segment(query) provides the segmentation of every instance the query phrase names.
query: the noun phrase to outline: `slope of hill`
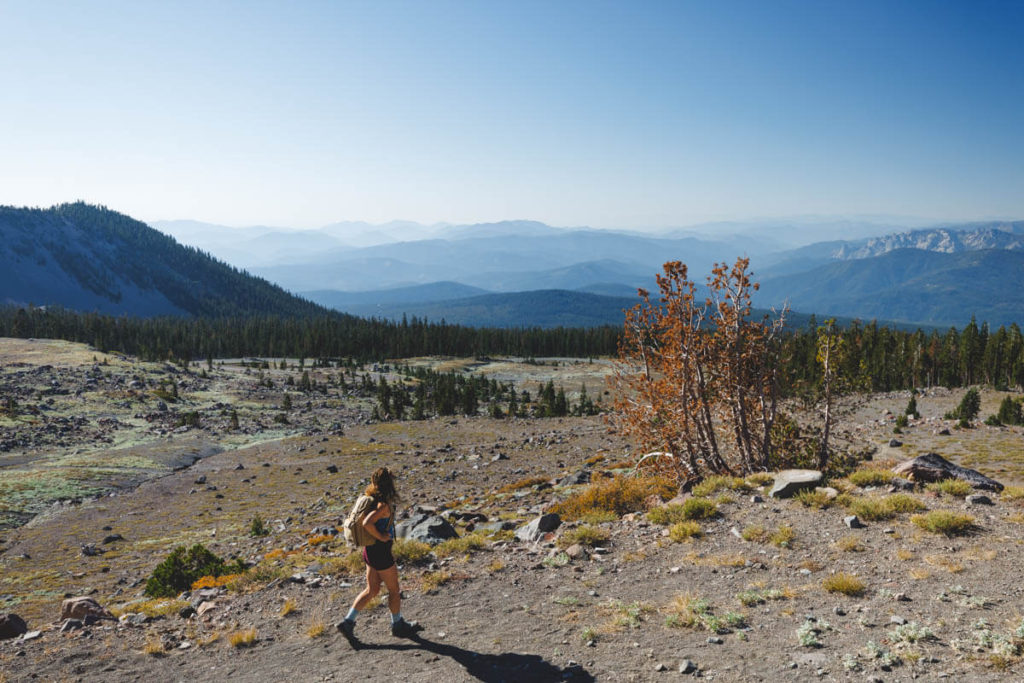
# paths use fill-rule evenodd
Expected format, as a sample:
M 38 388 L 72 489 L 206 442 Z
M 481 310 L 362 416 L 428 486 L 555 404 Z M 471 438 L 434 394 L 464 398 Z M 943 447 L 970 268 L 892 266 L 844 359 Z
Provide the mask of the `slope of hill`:
M 468 326 L 508 328 L 519 327 L 591 327 L 605 325 L 621 325 L 624 318 L 623 310 L 636 304 L 636 298 L 613 297 L 563 290 L 539 290 L 526 292 L 491 294 L 453 300 L 413 304 L 401 303 L 376 306 L 373 316 L 395 320 L 401 319 L 403 315 Z
M 0 207 L 0 303 L 13 304 L 60 305 L 70 309 L 145 316 L 172 314 L 213 316 L 259 314 L 291 316 L 323 313 L 325 309 L 292 295 L 277 286 L 233 268 L 196 249 L 178 244 L 175 240 L 132 218 L 105 208 L 75 202 L 44 209 Z
M 972 315 L 995 326 L 1024 321 L 1024 300 L 1017 294 L 1024 285 L 1024 252 L 993 249 L 950 254 L 916 249 L 898 249 L 876 257 L 836 262 L 801 273 L 768 278 L 762 281 L 757 303 L 778 305 L 786 299 L 795 310 L 868 319 L 886 319 L 910 323 L 944 326 L 966 324 Z

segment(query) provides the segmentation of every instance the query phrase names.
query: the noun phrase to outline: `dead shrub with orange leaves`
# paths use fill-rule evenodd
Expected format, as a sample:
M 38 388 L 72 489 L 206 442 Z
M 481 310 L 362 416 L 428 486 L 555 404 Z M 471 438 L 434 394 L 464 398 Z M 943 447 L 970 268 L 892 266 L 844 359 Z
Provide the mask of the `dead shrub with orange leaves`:
M 675 495 L 677 489 L 670 478 L 662 476 L 639 477 L 627 476 L 616 476 L 593 484 L 553 506 L 551 511 L 556 513 L 569 520 L 580 519 L 596 513 L 604 512 L 621 515 L 642 510 L 646 507 L 648 498 L 655 496 L 664 501 Z
M 776 339 L 782 329 L 783 315 L 774 320 L 751 321 L 751 293 L 759 287 L 750 280 L 749 259 L 739 258 L 731 268 L 724 264 L 716 264 L 707 280 L 707 298 L 698 300 L 695 283 L 688 279 L 686 266 L 679 261 L 665 263 L 657 281 L 661 296 L 655 303 L 648 292 L 640 290 L 641 302 L 627 312 L 616 372 L 611 381 L 616 390 L 614 423 L 620 433 L 632 436 L 644 452 L 657 452 L 661 455 L 641 461 L 657 472 L 680 480 L 696 480 L 712 474 L 734 475 L 774 469 L 780 462 L 773 448 L 772 432 L 776 418 L 778 353 Z

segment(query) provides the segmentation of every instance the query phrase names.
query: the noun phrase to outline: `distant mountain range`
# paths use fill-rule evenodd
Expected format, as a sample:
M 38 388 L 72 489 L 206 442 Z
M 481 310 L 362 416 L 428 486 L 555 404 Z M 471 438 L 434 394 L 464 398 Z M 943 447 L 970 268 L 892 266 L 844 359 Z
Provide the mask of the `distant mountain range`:
M 754 304 L 764 308 L 787 304 L 798 313 L 896 322 L 902 325 L 961 326 L 973 315 L 994 325 L 1024 321 L 1024 298 L 1017 294 L 1024 280 L 1024 222 L 989 222 L 870 234 L 883 226 L 840 222 L 824 224 L 819 234 L 830 238 L 845 228 L 859 239 L 831 240 L 780 248 L 812 227 L 777 225 L 780 236 L 750 233 L 751 225 L 728 224 L 714 237 L 681 231 L 653 235 L 636 232 L 554 227 L 532 221 L 427 226 L 399 221 L 382 225 L 340 223 L 302 232 L 263 226 L 237 229 L 189 221 L 155 223 L 192 246 L 185 246 L 144 224 L 110 210 L 78 203 L 43 209 L 0 208 L 0 303 L 56 305 L 82 310 L 139 315 L 316 315 L 332 309 L 362 316 L 395 319 L 407 316 L 481 326 L 584 326 L 622 323 L 622 310 L 635 304 L 637 286 L 655 290 L 654 276 L 666 260 L 682 260 L 701 284 L 713 263 L 747 255 L 761 287 Z
M 44 209 L 0 207 L 0 304 L 60 305 L 70 309 L 145 316 L 168 315 L 216 316 L 270 314 L 289 316 L 323 314 L 326 309 L 288 293 L 278 286 L 242 272 L 193 248 L 184 246 L 143 223 L 108 209 L 75 202 Z

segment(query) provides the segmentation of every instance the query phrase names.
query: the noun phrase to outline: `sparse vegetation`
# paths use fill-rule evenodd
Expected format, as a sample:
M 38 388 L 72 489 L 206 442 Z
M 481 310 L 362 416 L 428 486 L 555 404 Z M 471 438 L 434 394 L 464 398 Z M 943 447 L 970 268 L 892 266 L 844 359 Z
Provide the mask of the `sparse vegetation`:
M 839 593 L 844 595 L 856 597 L 862 595 L 865 590 L 865 583 L 859 578 L 852 574 L 844 572 L 838 572 L 825 578 L 822 582 L 822 586 L 828 593 Z
M 228 635 L 228 641 L 231 646 L 235 648 L 248 647 L 254 644 L 257 639 L 257 628 L 249 628 L 233 632 Z
M 412 539 L 399 538 L 394 540 L 392 547 L 392 554 L 397 562 L 416 564 L 422 562 L 429 557 L 432 551 L 431 546 L 426 543 Z M 356 571 L 361 570 L 363 562 L 360 552 L 356 551 L 354 554 L 358 563 Z M 465 541 L 464 544 L 468 546 L 476 544 L 478 539 L 482 547 L 484 541 L 477 536 L 471 541 Z
M 608 531 L 599 527 L 588 525 L 583 525 L 576 528 L 568 530 L 559 537 L 557 543 L 558 547 L 565 548 L 577 544 L 589 547 L 604 545 L 609 539 L 610 535 Z
M 872 486 L 876 487 L 888 485 L 892 480 L 894 475 L 890 471 L 874 468 L 858 469 L 846 477 L 854 485 L 862 488 Z
M 669 528 L 669 538 L 676 543 L 688 541 L 694 538 L 698 538 L 702 536 L 703 532 L 699 524 L 694 521 L 684 521 L 673 524 Z
M 194 582 L 206 576 L 217 577 L 227 574 L 239 574 L 246 570 L 245 566 L 238 560 L 227 564 L 199 543 L 187 549 L 183 546 L 174 549 L 170 555 L 154 569 L 153 573 L 146 583 L 145 594 L 154 597 L 170 597 L 190 588 Z
M 976 528 L 976 522 L 974 517 L 970 515 L 943 510 L 934 510 L 922 515 L 915 515 L 910 519 L 915 525 L 929 532 L 948 536 L 965 535 L 973 532 Z
M 965 497 L 973 492 L 973 487 L 966 481 L 955 479 L 947 479 L 931 483 L 926 486 L 926 490 L 939 494 L 942 494 L 954 497 Z
M 569 520 L 576 520 L 594 512 L 610 512 L 620 515 L 641 510 L 650 496 L 656 496 L 664 500 L 669 498 L 675 494 L 675 488 L 669 479 L 657 476 L 645 477 L 617 476 L 593 484 L 552 507 L 552 511 Z
M 815 489 L 805 489 L 795 494 L 794 499 L 806 507 L 814 509 L 824 509 L 830 507 L 835 500 L 830 498 L 827 492 Z
M 463 536 L 445 540 L 433 548 L 434 555 L 439 558 L 467 555 L 486 546 L 487 542 L 483 535 L 478 533 L 470 533 Z M 427 555 L 419 555 L 418 548 L 410 553 L 422 559 Z M 402 549 L 407 558 L 410 554 L 409 549 Z M 430 553 L 429 545 L 426 552 Z M 420 543 L 415 541 L 411 543 Z
M 436 591 L 442 586 L 453 580 L 453 576 L 448 570 L 438 570 L 440 571 L 429 572 L 424 574 L 421 579 L 421 585 L 424 593 L 431 593 Z
M 691 494 L 695 497 L 707 497 L 721 490 L 742 491 L 748 491 L 753 488 L 746 480 L 740 477 L 727 476 L 723 475 L 713 475 L 706 478 L 691 489 Z
M 297 609 L 297 603 L 294 598 L 288 597 L 284 602 L 279 612 L 279 616 L 283 618 L 287 616 L 293 612 Z
M 865 547 L 857 536 L 851 535 L 847 535 L 835 542 L 835 544 L 838 549 L 844 552 L 861 552 L 865 550 Z

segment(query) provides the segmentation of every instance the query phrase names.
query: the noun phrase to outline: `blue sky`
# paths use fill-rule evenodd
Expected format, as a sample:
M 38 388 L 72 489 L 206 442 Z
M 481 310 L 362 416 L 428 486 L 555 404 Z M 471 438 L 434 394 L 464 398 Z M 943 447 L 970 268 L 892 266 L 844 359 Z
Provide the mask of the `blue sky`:
M 945 220 L 1024 217 L 1024 3 L 850 1 L 546 2 L 5 2 L 0 2 L 0 203 L 33 206 L 85 198 L 146 220 L 191 218 L 234 225 L 265 224 L 311 227 L 341 220 L 484 221 L 526 217 L 558 225 L 643 228 L 687 225 L 704 221 L 802 215 L 893 215 Z

